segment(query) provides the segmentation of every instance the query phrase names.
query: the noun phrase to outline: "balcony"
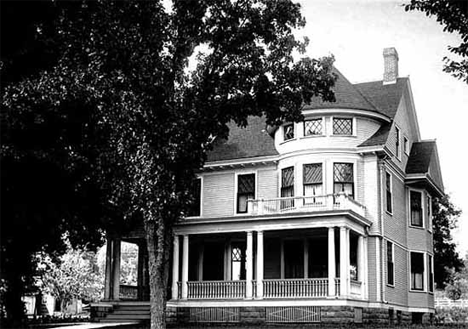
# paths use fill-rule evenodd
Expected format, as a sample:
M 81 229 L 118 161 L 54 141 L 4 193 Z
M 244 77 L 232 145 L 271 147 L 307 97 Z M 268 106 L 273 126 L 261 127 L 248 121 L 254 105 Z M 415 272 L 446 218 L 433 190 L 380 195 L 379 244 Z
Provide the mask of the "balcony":
M 289 197 L 269 199 L 264 199 L 248 200 L 248 214 L 256 216 L 261 215 L 267 215 L 300 212 L 312 212 L 335 211 L 352 211 L 361 216 L 365 216 L 365 207 L 347 195 L 345 194 L 327 194 L 329 195 L 313 196 L 307 196 Z

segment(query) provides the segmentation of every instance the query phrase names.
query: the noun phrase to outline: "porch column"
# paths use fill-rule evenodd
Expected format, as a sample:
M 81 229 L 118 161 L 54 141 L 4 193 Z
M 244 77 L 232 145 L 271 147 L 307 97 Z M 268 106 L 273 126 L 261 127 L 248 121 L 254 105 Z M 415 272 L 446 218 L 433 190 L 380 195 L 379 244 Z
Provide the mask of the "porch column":
M 251 232 L 247 232 L 247 236 L 246 265 L 246 298 L 252 298 L 252 290 L 253 268 L 253 243 L 252 232 L 250 231 Z
M 113 276 L 113 295 L 112 293 L 113 300 L 119 300 L 120 294 L 120 269 L 121 247 L 121 240 L 117 238 L 115 240 L 114 238 L 113 249 Z
M 179 270 L 179 236 L 175 234 L 173 244 L 173 257 L 172 278 L 172 299 L 176 300 L 177 298 L 178 300 L 178 292 Z
M 364 291 L 365 291 L 364 287 L 366 279 L 365 270 L 365 264 L 364 243 L 364 237 L 360 235 L 358 237 L 357 253 L 358 261 L 358 279 L 361 283 L 361 298 L 364 298 Z
M 348 229 L 345 227 L 341 227 L 340 230 L 340 296 L 344 296 L 344 297 L 348 296 L 349 271 L 349 265 L 348 267 L 349 259 L 349 240 Z
M 203 281 L 203 272 L 204 254 L 204 246 L 205 245 L 201 244 L 199 246 L 198 268 L 198 281 Z
M 183 239 L 183 245 L 182 266 L 182 299 L 187 299 L 188 295 L 188 277 L 189 255 L 189 236 L 184 234 Z
M 256 271 L 257 276 L 256 280 L 257 290 L 257 296 L 255 297 L 262 298 L 263 298 L 263 290 L 264 268 L 264 246 L 263 231 L 258 231 L 257 234 L 257 273 Z
M 336 296 L 335 285 L 336 270 L 335 249 L 335 231 L 334 227 L 330 227 L 329 229 L 328 227 L 328 295 L 332 297 Z
M 308 278 L 309 274 L 309 268 L 308 270 L 309 260 L 309 242 L 307 238 L 304 238 L 303 241 L 303 246 L 304 262 L 303 266 L 304 270 L 303 278 Z
M 106 253 L 106 257 L 105 278 L 105 284 L 104 299 L 106 300 L 110 300 L 111 296 L 112 278 L 111 279 L 112 269 L 112 246 L 113 240 L 108 237 L 107 236 Z

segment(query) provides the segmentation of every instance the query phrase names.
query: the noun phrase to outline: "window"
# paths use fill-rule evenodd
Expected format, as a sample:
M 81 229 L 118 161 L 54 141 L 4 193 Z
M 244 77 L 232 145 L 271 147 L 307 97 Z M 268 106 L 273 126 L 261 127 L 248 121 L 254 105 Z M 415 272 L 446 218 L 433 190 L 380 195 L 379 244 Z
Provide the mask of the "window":
M 393 243 L 389 241 L 387 241 L 387 284 L 393 286 L 394 284 L 394 256 Z
M 353 163 L 334 163 L 334 194 L 344 193 L 348 195 L 349 197 L 354 198 L 354 184 Z
M 200 216 L 201 214 L 201 178 L 198 178 L 193 181 L 192 188 L 192 202 L 188 212 L 188 216 Z
M 392 178 L 390 173 L 386 172 L 386 208 L 387 212 L 392 213 Z
M 411 224 L 412 226 L 423 227 L 422 212 L 422 193 L 417 191 L 410 191 L 410 202 L 411 220 Z
M 294 167 L 290 167 L 282 169 L 282 178 L 281 183 L 282 181 L 281 190 L 281 197 L 284 198 L 289 198 L 291 199 L 281 201 L 281 209 L 288 208 L 290 208 L 294 206 L 294 201 L 292 198 L 294 195 Z
M 412 252 L 410 253 L 411 261 L 411 289 L 414 290 L 421 290 L 421 292 L 424 288 L 424 254 L 422 253 Z
M 353 120 L 350 118 L 333 118 L 333 134 L 336 135 L 352 135 L 353 133 Z
M 400 132 L 399 128 L 395 127 L 395 144 L 396 152 L 395 154 L 397 158 L 400 158 Z
M 428 268 L 429 278 L 428 276 L 429 291 L 432 292 L 434 291 L 434 287 L 433 282 L 434 278 L 433 269 L 433 257 L 430 255 L 428 255 Z
M 321 135 L 323 134 L 323 128 L 322 119 L 312 119 L 304 122 L 304 136 Z
M 244 280 L 246 276 L 245 259 L 246 259 L 245 254 L 245 245 L 238 243 L 233 243 L 231 251 L 231 277 L 233 281 Z
M 283 129 L 284 129 L 284 141 L 286 141 L 294 138 L 294 124 L 289 124 L 285 125 Z
M 409 155 L 409 142 L 407 138 L 405 137 L 403 138 L 404 142 L 404 150 L 405 154 Z
M 304 164 L 303 169 L 303 180 L 304 196 L 308 197 L 311 196 L 321 196 L 323 192 L 322 187 L 323 180 L 322 178 L 323 174 L 322 169 L 322 164 Z M 319 198 L 312 197 L 304 199 L 304 204 L 313 204 L 318 203 L 322 200 Z
M 246 213 L 248 209 L 248 205 L 247 200 L 251 199 L 255 199 L 255 174 L 246 174 L 242 175 L 238 175 L 238 181 L 237 204 L 237 213 Z

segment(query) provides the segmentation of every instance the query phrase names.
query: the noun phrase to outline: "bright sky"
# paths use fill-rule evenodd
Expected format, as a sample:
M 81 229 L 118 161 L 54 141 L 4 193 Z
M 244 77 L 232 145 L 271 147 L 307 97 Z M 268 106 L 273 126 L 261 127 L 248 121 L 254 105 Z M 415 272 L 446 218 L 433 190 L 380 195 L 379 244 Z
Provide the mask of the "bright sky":
M 452 202 L 464 211 L 459 220 L 459 228 L 453 233 L 462 257 L 468 252 L 468 179 L 466 175 L 467 158 L 466 154 L 467 146 L 462 146 L 468 139 L 462 135 L 462 131 L 468 131 L 468 86 L 450 75 L 442 71 L 442 57 L 450 55 L 447 49 L 447 45 L 459 45 L 459 35 L 445 33 L 434 17 L 430 18 L 419 12 L 405 12 L 401 0 L 300 0 L 307 23 L 301 34 L 309 36 L 310 44 L 307 56 L 316 57 L 333 54 L 336 60 L 335 65 L 352 83 L 381 80 L 383 73 L 383 47 L 395 47 L 399 55 L 399 76 L 410 78 L 422 139 L 436 139 L 446 192 L 451 195 Z

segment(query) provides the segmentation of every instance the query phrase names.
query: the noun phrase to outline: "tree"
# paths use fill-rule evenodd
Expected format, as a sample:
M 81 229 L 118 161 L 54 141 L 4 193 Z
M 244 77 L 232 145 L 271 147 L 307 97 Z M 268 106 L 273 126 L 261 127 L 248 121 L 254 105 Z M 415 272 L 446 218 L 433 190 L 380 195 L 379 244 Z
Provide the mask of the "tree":
M 435 16 L 438 22 L 444 26 L 444 32 L 458 32 L 461 38 L 461 43 L 457 46 L 449 46 L 448 50 L 460 58 L 459 60 L 453 60 L 446 57 L 443 58 L 444 64 L 444 71 L 451 74 L 455 77 L 468 83 L 468 2 L 464 0 L 411 0 L 411 2 L 405 6 L 405 11 L 414 10 L 418 10 L 425 13 L 428 16 Z
M 464 267 L 458 272 L 450 268 L 450 275 L 445 287 L 445 293 L 447 297 L 453 300 L 457 300 L 461 298 L 468 298 L 468 253 L 466 253 L 464 261 Z
M 444 288 L 449 279 L 451 271 L 458 272 L 463 268 L 463 262 L 456 250 L 456 246 L 452 238 L 451 231 L 457 227 L 457 220 L 462 211 L 458 209 L 451 203 L 449 195 L 445 195 L 442 197 L 434 200 L 433 205 L 433 230 L 434 252 L 434 266 L 435 282 L 438 288 Z
M 56 65 L 38 75 L 10 85 L 5 91 L 2 104 L 15 127 L 22 127 L 25 117 L 30 119 L 29 125 L 49 123 L 49 117 L 61 124 L 69 123 L 79 132 L 74 140 L 67 136 L 68 129 L 60 130 L 58 148 L 49 151 L 52 156 L 57 151 L 63 158 L 51 159 L 82 170 L 73 176 L 72 185 L 80 192 L 82 185 L 90 184 L 94 187 L 104 210 L 110 209 L 126 220 L 143 220 L 148 248 L 152 328 L 164 328 L 169 257 L 172 245 L 174 223 L 189 210 L 194 172 L 202 167 L 213 140 L 227 137 L 229 121 L 245 127 L 249 116 L 264 116 L 267 123 L 273 125 L 302 119 L 301 108 L 315 96 L 327 101 L 335 100 L 331 89 L 336 78 L 331 72 L 333 58 L 294 60 L 294 53 L 303 54 L 307 43 L 296 40 L 292 32 L 305 24 L 300 12 L 300 6 L 288 0 L 202 0 L 198 1 L 174 1 L 169 9 L 158 1 L 86 1 L 69 3 L 60 12 L 47 39 L 56 42 L 59 55 Z M 17 152 L 15 141 L 9 140 L 14 160 Z M 196 55 L 196 66 L 188 65 Z M 105 211 L 101 217 L 110 218 Z
M 61 306 L 61 310 L 64 310 L 65 306 L 74 299 L 85 299 L 89 301 L 97 301 L 102 297 L 103 283 L 104 277 L 103 273 L 99 273 L 96 256 L 94 252 L 71 248 L 71 244 L 67 243 L 68 251 L 60 257 L 57 265 L 48 254 L 42 253 L 37 253 L 39 270 L 38 271 L 40 275 L 36 283 L 39 287 L 42 293 L 48 293 L 60 300 Z

